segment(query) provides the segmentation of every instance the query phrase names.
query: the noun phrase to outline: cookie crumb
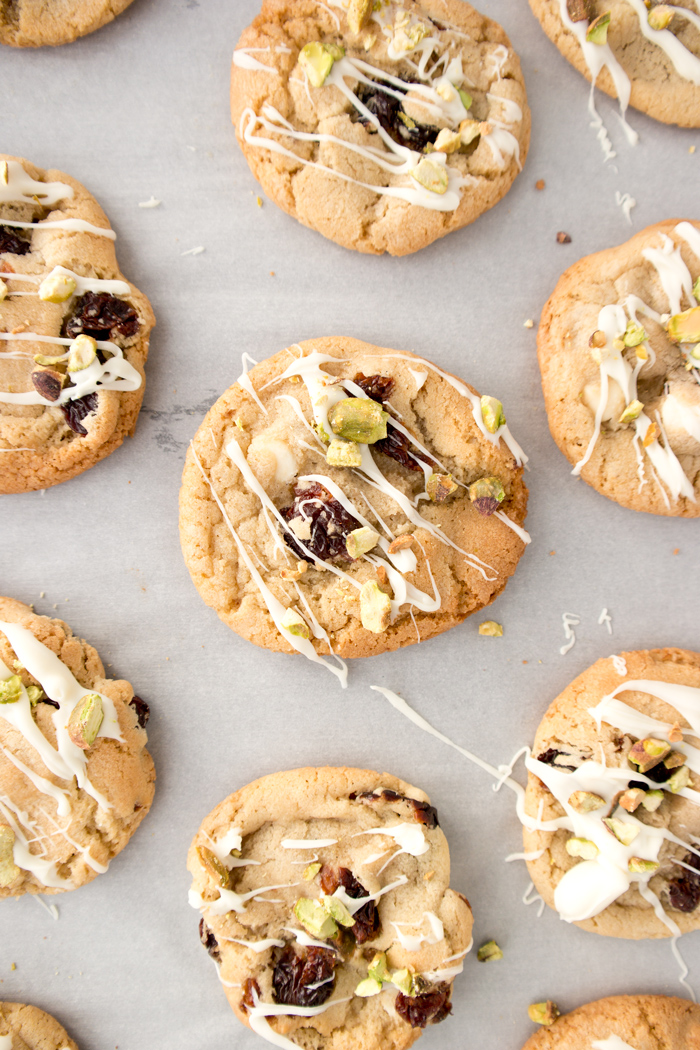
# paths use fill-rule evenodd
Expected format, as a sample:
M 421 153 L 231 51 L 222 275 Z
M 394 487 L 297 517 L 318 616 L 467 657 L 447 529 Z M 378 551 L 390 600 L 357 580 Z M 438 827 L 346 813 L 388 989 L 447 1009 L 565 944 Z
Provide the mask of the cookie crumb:
M 546 184 L 544 179 L 539 179 L 535 184 L 535 188 L 539 191 L 541 191 L 545 189 Z
M 696 147 L 697 146 L 694 145 L 690 146 L 688 151 L 691 155 L 695 153 L 696 151 Z
M 562 244 L 566 244 L 571 243 L 571 236 L 567 233 L 563 231 L 559 231 L 556 236 L 556 242 Z
M 556 554 L 556 552 L 555 550 L 551 550 L 549 553 L 551 557 L 552 556 Z
M 15 971 L 17 968 L 16 963 L 13 962 L 10 967 L 11 971 Z
M 680 549 L 679 548 L 675 548 L 673 551 L 673 555 L 677 555 L 680 553 Z
M 534 326 L 534 320 L 532 319 L 527 319 L 524 323 L 524 327 L 528 329 L 532 329 Z
M 137 203 L 140 208 L 155 208 L 161 205 L 162 201 L 152 196 L 149 200 Z
M 258 207 L 262 209 L 263 203 L 262 198 L 259 196 L 257 196 L 256 201 Z
M 206 250 L 204 246 L 198 246 L 191 249 L 181 252 L 181 256 L 196 255 L 203 253 Z
M 45 592 L 43 591 L 41 592 L 40 593 L 40 598 L 44 598 L 45 596 Z
M 270 276 L 275 276 L 275 271 L 270 271 Z
M 430 881 L 434 877 L 435 873 L 434 871 L 430 871 L 425 873 L 424 877 L 424 881 Z

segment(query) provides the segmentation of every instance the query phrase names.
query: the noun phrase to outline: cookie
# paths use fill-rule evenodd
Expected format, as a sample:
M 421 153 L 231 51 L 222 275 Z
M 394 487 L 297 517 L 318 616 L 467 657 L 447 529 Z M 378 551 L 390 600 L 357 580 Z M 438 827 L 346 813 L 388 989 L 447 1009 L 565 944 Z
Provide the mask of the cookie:
M 700 752 L 695 737 L 700 735 L 700 654 L 677 648 L 625 653 L 599 661 L 583 673 L 552 703 L 537 731 L 531 756 L 525 760 L 529 773 L 525 802 L 525 851 L 531 855 L 527 863 L 535 888 L 562 919 L 599 934 L 630 939 L 668 937 L 700 928 L 700 856 L 695 836 L 700 836 Z
M 53 0 L 49 3 L 44 0 L 4 0 L 0 5 L 0 43 L 18 47 L 37 47 L 69 43 L 100 28 L 108 23 L 129 6 L 132 0 Z
M 649 227 L 624 244 L 582 259 L 563 275 L 542 313 L 538 336 L 538 350 L 547 415 L 552 436 L 580 476 L 600 493 L 631 509 L 681 517 L 700 516 L 700 223 L 672 220 Z
M 186 459 L 180 501 L 181 542 L 186 562 L 199 593 L 229 627 L 254 643 L 276 651 L 299 652 L 330 667 L 328 656 L 368 656 L 424 640 L 455 625 L 490 602 L 503 590 L 529 539 L 522 528 L 528 494 L 522 479 L 523 453 L 507 427 L 500 402 L 491 397 L 480 398 L 471 387 L 413 354 L 374 347 L 347 337 L 314 339 L 283 351 L 255 367 L 217 401 L 200 426 Z
M 407 0 L 374 4 L 367 0 L 331 0 L 331 6 L 311 0 L 264 0 L 261 13 L 242 34 L 232 59 L 231 107 L 237 138 L 254 175 L 268 196 L 287 213 L 340 245 L 371 254 L 407 255 L 474 221 L 505 195 L 524 164 L 529 144 L 530 119 L 520 62 L 502 28 L 461 0 Z
M 30 608 L 10 598 L 0 598 L 0 898 L 28 893 L 54 894 L 75 889 L 102 873 L 125 846 L 149 810 L 153 798 L 155 774 L 145 730 L 150 709 L 126 681 L 107 680 L 101 660 L 93 647 L 74 636 L 64 621 L 34 614 Z
M 391 775 L 349 768 L 306 768 L 266 776 L 229 796 L 206 817 L 189 851 L 188 867 L 193 876 L 190 904 L 201 911 L 200 938 L 217 965 L 220 980 L 237 1018 L 275 1045 L 334 1050 L 386 1046 L 399 1050 L 411 1046 L 425 1027 L 443 1021 L 450 1012 L 452 984 L 471 945 L 472 913 L 466 898 L 449 888 L 449 850 L 434 807 L 424 793 Z
M 665 123 L 689 127 L 700 127 L 700 16 L 692 0 L 682 0 L 670 7 L 656 1 L 647 6 L 642 0 L 530 0 L 530 6 L 548 36 L 567 60 L 590 81 L 610 95 L 619 99 L 623 116 L 628 104 Z M 609 24 L 604 20 L 609 13 Z
M 0 1002 L 0 1050 L 78 1050 L 77 1044 L 70 1038 L 65 1030 L 55 1018 L 36 1007 L 10 1002 Z
M 56 485 L 87 469 L 115 450 L 134 431 L 144 392 L 144 367 L 154 318 L 148 300 L 119 272 L 114 247 L 115 235 L 97 202 L 80 183 L 58 171 L 43 171 L 23 160 L 0 156 L 0 493 L 22 492 Z
M 700 1050 L 700 1006 L 681 998 L 657 995 L 624 995 L 606 998 L 586 1004 L 557 1019 L 552 1026 L 539 1029 L 526 1043 L 523 1050 L 682 1050 Z

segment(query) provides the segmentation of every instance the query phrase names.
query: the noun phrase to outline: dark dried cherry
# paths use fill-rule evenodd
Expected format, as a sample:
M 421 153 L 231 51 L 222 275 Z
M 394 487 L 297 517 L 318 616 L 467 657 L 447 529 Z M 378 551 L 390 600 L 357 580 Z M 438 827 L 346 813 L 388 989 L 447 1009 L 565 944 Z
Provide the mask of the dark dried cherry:
M 668 894 L 671 907 L 685 913 L 693 912 L 700 903 L 700 857 L 689 853 L 683 858 L 684 863 L 695 869 L 697 873 L 689 871 L 685 868 L 681 869 L 683 874 L 676 879 L 669 881 Z
M 247 1009 L 255 1006 L 256 999 L 259 999 L 260 993 L 259 984 L 252 978 L 247 978 L 243 984 L 243 995 L 240 1004 L 240 1008 L 247 1013 Z
M 377 84 L 361 84 L 357 90 L 357 98 L 371 114 L 376 117 L 380 125 L 393 141 L 417 151 L 423 151 L 428 144 L 433 144 L 439 133 L 439 128 L 427 125 L 420 125 L 407 116 L 403 110 L 401 100 L 390 94 Z M 358 111 L 351 119 L 362 124 L 369 132 L 374 132 L 377 126 Z
M 129 706 L 132 706 L 136 714 L 138 723 L 141 728 L 145 728 L 150 718 L 150 707 L 143 699 L 136 695 L 135 694 L 129 702 Z
M 380 800 L 390 802 L 404 801 L 408 802 L 413 806 L 415 818 L 417 822 L 425 825 L 431 830 L 439 826 L 438 814 L 436 808 L 425 802 L 417 800 L 401 795 L 390 789 L 383 789 L 379 793 L 371 792 L 353 793 L 348 796 L 351 801 L 359 801 L 367 804 L 371 804 Z
M 207 926 L 202 918 L 199 925 L 199 934 L 201 943 L 206 949 L 208 953 L 215 961 L 220 962 L 221 958 L 217 940 L 211 929 Z
M 367 896 L 368 892 L 349 869 L 342 867 L 336 870 L 325 864 L 320 873 L 320 880 L 321 888 L 325 894 L 332 895 L 341 885 L 349 897 L 357 899 Z M 370 900 L 353 914 L 354 924 L 350 929 L 358 945 L 374 938 L 380 932 L 381 924 L 375 900 Z
M 541 762 L 555 767 L 555 768 L 570 771 L 575 771 L 579 766 L 566 765 L 556 761 L 558 756 L 569 757 L 574 757 L 566 753 L 555 749 L 549 748 L 544 752 L 537 756 L 537 760 Z
M 23 255 L 29 252 L 31 247 L 30 241 L 23 239 L 17 234 L 13 228 L 0 225 L 0 254 L 9 253 L 19 255 Z
M 54 700 L 47 697 L 44 697 L 37 701 L 37 703 L 43 703 L 60 710 L 60 704 Z
M 73 432 L 81 436 L 87 436 L 87 430 L 82 424 L 82 420 L 91 413 L 96 411 L 98 402 L 98 394 L 93 392 L 75 400 L 70 400 L 60 405 L 61 410 L 68 425 Z
M 668 770 L 664 765 L 662 762 L 648 770 L 643 774 L 655 783 L 662 784 L 666 783 L 672 775 L 672 770 Z
M 452 1008 L 450 1001 L 450 984 L 441 984 L 431 991 L 410 997 L 400 993 L 396 997 L 395 1006 L 398 1014 L 414 1028 L 424 1028 L 429 1024 L 437 1024 L 444 1020 L 449 1014 Z
M 346 540 L 348 533 L 360 527 L 360 522 L 351 515 L 324 487 L 314 482 L 310 487 L 294 489 L 294 503 L 280 512 L 286 521 L 308 522 L 310 529 L 310 537 L 301 540 L 305 547 L 318 558 L 324 561 L 340 558 L 345 561 L 353 561 L 347 551 Z M 297 540 L 291 528 L 284 533 L 285 542 L 301 560 L 308 557 Z
M 366 395 L 369 398 L 380 403 L 386 402 L 389 398 L 393 389 L 395 382 L 393 378 L 376 374 L 370 376 L 366 376 L 361 372 L 354 375 L 354 383 L 360 387 Z
M 138 333 L 140 323 L 136 312 L 130 304 L 107 293 L 97 293 L 90 291 L 75 301 L 72 316 L 64 323 L 63 330 L 65 336 L 72 339 L 83 333 L 97 340 L 108 340 L 117 336 L 128 338 Z
M 322 1005 L 330 997 L 335 983 L 333 979 L 337 958 L 333 951 L 311 946 L 298 954 L 291 945 L 287 945 L 275 966 L 272 977 L 275 1001 L 286 1005 L 302 1007 L 316 1007 Z

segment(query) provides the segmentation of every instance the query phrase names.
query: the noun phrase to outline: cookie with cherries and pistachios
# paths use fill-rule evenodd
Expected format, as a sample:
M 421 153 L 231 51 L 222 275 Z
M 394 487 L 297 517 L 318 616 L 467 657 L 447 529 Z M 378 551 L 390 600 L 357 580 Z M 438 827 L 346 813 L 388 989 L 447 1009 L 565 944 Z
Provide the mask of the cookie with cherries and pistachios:
M 414 354 L 384 349 L 344 337 L 311 340 L 283 351 L 256 366 L 217 401 L 200 426 L 186 459 L 180 503 L 181 542 L 188 567 L 201 596 L 233 630 L 260 646 L 322 660 L 342 677 L 327 655 L 366 656 L 398 648 L 445 631 L 496 598 L 512 574 L 529 538 L 522 528 L 528 498 L 521 471 L 525 457 L 506 424 L 503 406 L 494 396 L 480 396 L 466 384 Z
M 69 43 L 100 28 L 108 23 L 129 6 L 132 0 L 53 0 L 49 3 L 44 0 L 3 0 L 0 4 L 0 43 L 20 47 L 37 47 Z
M 540 1028 L 526 1043 L 522 1050 L 700 1050 L 700 1006 L 686 999 L 659 995 L 622 995 L 607 998 L 586 1004 L 556 1019 L 553 1024 Z
M 299 1046 L 327 1050 L 388 1046 L 400 1050 L 411 1046 L 425 1027 L 442 1021 L 450 1014 L 452 984 L 471 945 L 472 913 L 466 898 L 450 888 L 449 848 L 427 794 L 391 775 L 365 770 L 329 767 L 300 769 L 266 776 L 229 796 L 206 817 L 189 851 L 188 867 L 193 876 L 189 903 L 201 912 L 200 938 L 215 962 L 230 1004 L 241 1021 L 272 1042 L 282 1037 Z
M 0 598 L 0 898 L 30 893 L 54 894 L 77 888 L 102 873 L 125 846 L 149 810 L 153 798 L 155 775 L 145 730 L 149 714 L 148 705 L 136 695 L 128 682 L 108 679 L 95 648 L 75 636 L 62 620 L 36 615 L 28 606 L 9 598 Z
M 0 1002 L 0 1047 L 4 1050 L 78 1050 L 77 1044 L 73 1041 L 60 1023 L 52 1016 L 36 1007 L 13 1002 Z
M 581 73 L 612 97 L 619 98 L 623 115 L 628 103 L 659 121 L 684 127 L 700 127 L 700 18 L 694 0 L 678 0 L 671 5 L 655 0 L 530 0 L 530 6 L 548 36 L 567 60 Z
M 582 259 L 563 275 L 543 311 L 538 334 L 538 351 L 546 406 L 551 434 L 579 475 L 598 492 L 631 509 L 679 517 L 700 517 L 700 222 L 671 220 L 647 228 L 622 245 Z
M 0 493 L 21 492 L 53 486 L 80 473 L 113 452 L 134 431 L 144 392 L 144 367 L 154 318 L 148 300 L 120 274 L 114 248 L 115 236 L 102 209 L 84 187 L 60 171 L 42 171 L 24 160 L 0 155 Z
M 530 874 L 539 894 L 564 920 L 599 934 L 630 939 L 668 937 L 700 928 L 700 732 L 700 654 L 680 649 L 662 649 L 625 653 L 598 661 L 569 685 L 551 705 L 537 731 L 531 756 L 526 760 L 529 776 L 525 802 L 524 836 Z
M 290 215 L 339 244 L 365 253 L 407 255 L 474 221 L 506 194 L 524 163 L 530 139 L 530 117 L 520 63 L 501 27 L 461 0 L 332 0 L 332 6 L 308 0 L 264 0 L 261 13 L 241 36 L 232 59 L 231 110 L 238 140 L 252 171 L 270 198 Z

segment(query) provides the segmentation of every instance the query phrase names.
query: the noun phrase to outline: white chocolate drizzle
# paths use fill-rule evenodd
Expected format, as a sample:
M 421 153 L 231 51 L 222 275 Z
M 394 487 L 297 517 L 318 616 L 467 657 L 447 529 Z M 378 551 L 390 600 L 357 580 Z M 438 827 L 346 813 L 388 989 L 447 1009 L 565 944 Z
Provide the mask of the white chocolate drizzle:
M 33 179 L 25 170 L 19 162 L 11 160 L 0 164 L 0 203 L 10 203 L 19 202 L 33 205 L 39 203 L 43 206 L 51 206 L 56 204 L 61 200 L 74 198 L 74 190 L 69 185 L 58 182 L 43 182 Z M 3 170 L 7 177 L 3 179 Z M 6 224 L 4 219 L 1 224 Z
M 618 1036 L 613 1034 L 606 1039 L 596 1040 L 590 1043 L 592 1050 L 637 1050 L 637 1048 L 633 1047 L 628 1043 L 624 1041 Z
M 434 945 L 444 940 L 444 927 L 442 921 L 432 911 L 425 911 L 420 922 L 400 922 L 392 921 L 391 925 L 395 928 L 397 937 L 403 949 L 410 952 L 415 952 L 420 950 L 424 944 Z M 427 934 L 415 935 L 406 934 L 402 932 L 404 927 L 410 927 L 415 928 L 423 925 L 427 919 L 429 930 Z M 461 972 L 461 968 L 456 972 Z

